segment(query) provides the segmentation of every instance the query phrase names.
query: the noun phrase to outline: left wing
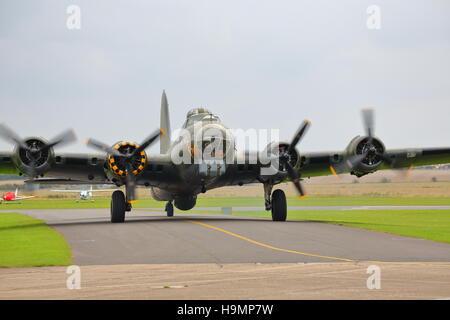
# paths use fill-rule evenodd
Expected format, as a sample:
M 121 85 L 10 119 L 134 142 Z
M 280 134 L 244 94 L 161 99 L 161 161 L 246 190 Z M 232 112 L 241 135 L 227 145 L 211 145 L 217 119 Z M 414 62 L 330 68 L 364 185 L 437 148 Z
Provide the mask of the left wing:
M 358 168 L 356 164 L 350 164 L 346 163 L 354 156 L 346 152 L 334 152 L 308 153 L 302 154 L 300 166 L 297 170 L 302 177 L 306 178 L 336 174 L 348 173 L 360 176 L 372 173 L 379 170 L 384 170 L 420 167 L 420 166 L 444 164 L 450 163 L 450 147 L 442 148 L 427 148 L 399 149 L 389 150 L 385 151 L 385 159 L 378 163 L 374 163 L 372 167 L 368 166 L 364 168 Z

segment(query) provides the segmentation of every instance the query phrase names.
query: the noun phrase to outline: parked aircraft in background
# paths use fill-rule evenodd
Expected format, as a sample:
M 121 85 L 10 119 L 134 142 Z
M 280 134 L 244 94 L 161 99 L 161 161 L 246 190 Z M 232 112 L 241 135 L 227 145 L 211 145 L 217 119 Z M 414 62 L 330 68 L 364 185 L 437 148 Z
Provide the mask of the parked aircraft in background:
M 93 185 L 92 187 L 91 185 L 89 190 L 50 190 L 53 192 L 72 193 L 79 193 L 79 199 L 75 202 L 91 200 L 93 202 L 95 201 L 91 198 L 93 198 L 95 192 L 113 192 L 117 190 L 118 189 L 93 189 Z
M 23 200 L 33 198 L 35 198 L 35 196 L 19 196 L 19 189 L 17 188 L 15 192 L 8 192 L 3 195 L 0 199 L 0 204 L 4 202 L 6 203 L 9 202 Z

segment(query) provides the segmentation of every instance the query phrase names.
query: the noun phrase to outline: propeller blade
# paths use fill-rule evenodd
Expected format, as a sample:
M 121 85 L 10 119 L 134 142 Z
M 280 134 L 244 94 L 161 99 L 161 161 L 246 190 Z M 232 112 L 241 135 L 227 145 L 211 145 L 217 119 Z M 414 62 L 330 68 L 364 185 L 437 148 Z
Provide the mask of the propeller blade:
M 355 169 L 358 165 L 367 155 L 366 153 L 362 154 L 355 155 L 349 158 L 345 161 L 345 164 L 347 168 L 347 170 L 351 171 Z
M 104 143 L 92 138 L 85 140 L 85 144 L 88 146 L 103 152 L 117 156 L 123 156 L 123 154 L 122 154 L 117 150 Z
M 309 120 L 305 120 L 301 126 L 299 128 L 290 145 L 289 146 L 288 153 L 292 152 L 295 148 L 297 144 L 301 141 L 309 128 L 311 124 L 311 121 Z
M 289 162 L 290 161 L 283 161 L 286 167 L 288 174 L 289 177 L 292 181 L 300 197 L 306 197 L 306 194 L 300 182 L 300 178 L 299 174 L 295 169 Z
M 85 144 L 91 147 L 113 155 L 118 156 L 123 158 L 126 166 L 127 174 L 125 181 L 126 192 L 127 196 L 127 201 L 130 202 L 134 201 L 136 197 L 135 193 L 136 185 L 136 177 L 134 173 L 133 160 L 134 162 L 134 156 L 138 154 L 143 151 L 155 142 L 160 136 L 166 134 L 163 129 L 158 129 L 153 133 L 146 138 L 139 147 L 135 149 L 132 153 L 128 154 L 124 154 L 100 141 L 91 138 L 85 141 Z
M 23 148 L 26 149 L 28 149 L 28 147 L 20 137 L 11 129 L 4 124 L 0 124 L 0 137 L 4 138 L 4 139 L 13 143 L 14 144 L 18 145 Z
M 404 179 L 410 178 L 409 177 L 411 173 L 414 169 L 414 167 L 415 166 L 411 165 L 406 169 L 397 169 L 395 170 L 400 171 L 401 177 Z
M 138 148 L 134 151 L 133 155 L 137 154 L 143 151 L 152 144 L 156 141 L 156 139 L 160 137 L 160 135 L 164 135 L 166 134 L 164 130 L 162 129 L 157 129 L 157 130 L 146 138 L 142 143 L 139 148 Z
M 391 167 L 391 169 L 398 173 L 401 178 L 403 179 L 407 179 L 410 175 L 413 169 L 413 165 L 411 165 L 407 168 L 400 168 L 396 167 L 395 162 L 395 160 L 389 157 L 387 154 L 383 153 L 377 153 L 377 155 L 381 157 L 385 163 Z
M 127 167 L 126 188 L 127 202 L 134 201 L 135 199 L 136 179 L 136 178 L 133 172 L 133 167 L 131 162 L 130 161 L 127 163 Z
M 299 174 L 295 169 L 289 162 L 290 161 L 282 161 L 286 167 L 288 175 L 292 180 L 296 180 L 299 179 Z
M 77 140 L 77 138 L 74 130 L 73 129 L 69 129 L 60 134 L 51 140 L 42 148 L 41 147 L 41 151 L 44 151 L 56 146 L 57 145 L 61 146 L 67 144 L 71 143 Z
M 364 108 L 366 109 L 362 109 L 362 114 L 364 127 L 367 136 L 371 137 L 375 136 L 374 135 L 375 117 L 373 108 Z
M 304 190 L 299 180 L 295 181 L 293 181 L 293 183 L 296 188 L 298 193 L 299 193 L 300 197 L 300 198 L 304 198 L 308 196 L 307 195 Z
M 34 180 L 36 176 L 36 164 L 35 160 L 31 160 L 29 165 L 30 169 L 30 173 L 29 171 L 28 174 L 31 180 Z
M 378 153 L 376 154 L 382 158 L 384 162 L 392 167 L 394 166 L 394 161 L 384 153 Z

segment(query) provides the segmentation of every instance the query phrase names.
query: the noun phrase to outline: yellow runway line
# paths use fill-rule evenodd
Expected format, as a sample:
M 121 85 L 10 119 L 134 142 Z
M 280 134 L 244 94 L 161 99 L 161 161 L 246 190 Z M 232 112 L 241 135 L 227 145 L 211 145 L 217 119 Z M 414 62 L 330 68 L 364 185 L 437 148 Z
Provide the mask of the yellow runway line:
M 292 250 L 274 247 L 257 241 L 237 234 L 230 231 L 226 230 L 204 223 L 192 220 L 186 220 L 186 221 L 202 226 L 219 231 L 232 236 L 243 240 L 259 246 L 278 251 L 295 254 L 314 257 L 326 259 L 342 261 L 349 262 L 356 262 L 356 260 L 342 258 L 325 256 L 308 253 Z
M 232 232 L 227 230 L 204 223 L 192 220 L 184 220 L 189 222 L 205 227 L 221 232 L 240 239 L 251 243 L 260 246 L 270 249 L 283 252 L 301 255 L 320 258 L 340 261 L 360 263 L 388 264 L 401 265 L 412 265 L 432 267 L 444 267 L 449 268 L 450 266 L 447 262 L 440 263 L 412 262 L 401 262 L 381 261 L 361 260 L 357 260 L 342 258 L 326 256 L 286 249 L 276 247 L 266 244 L 260 242 L 246 237 Z

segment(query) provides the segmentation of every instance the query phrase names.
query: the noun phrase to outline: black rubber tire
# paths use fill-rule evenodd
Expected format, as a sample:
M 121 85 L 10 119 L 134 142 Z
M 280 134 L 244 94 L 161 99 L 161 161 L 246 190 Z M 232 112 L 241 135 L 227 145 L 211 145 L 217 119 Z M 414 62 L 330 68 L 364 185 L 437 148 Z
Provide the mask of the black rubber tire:
M 166 212 L 168 217 L 173 217 L 174 213 L 174 207 L 172 203 L 168 202 L 166 205 Z
M 125 220 L 126 203 L 125 196 L 123 192 L 119 190 L 113 192 L 111 202 L 111 222 L 114 223 L 123 223 Z
M 285 194 L 283 190 L 277 189 L 272 194 L 272 220 L 275 221 L 286 221 L 287 215 L 287 205 L 286 198 Z

